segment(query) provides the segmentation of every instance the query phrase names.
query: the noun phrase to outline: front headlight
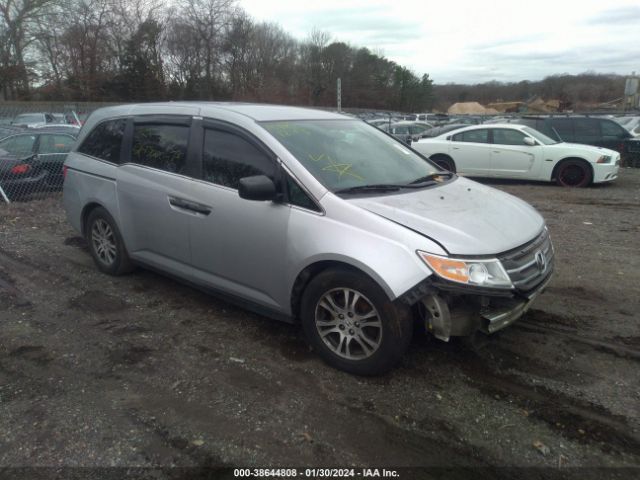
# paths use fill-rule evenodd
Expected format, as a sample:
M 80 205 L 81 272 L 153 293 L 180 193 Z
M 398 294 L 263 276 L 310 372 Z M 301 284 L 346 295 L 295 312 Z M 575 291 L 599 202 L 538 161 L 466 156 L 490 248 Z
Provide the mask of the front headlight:
M 605 155 L 603 155 L 599 157 L 596 163 L 600 164 L 604 164 L 612 162 L 611 161 L 611 156 Z
M 416 251 L 420 257 L 435 274 L 445 279 L 464 284 L 487 287 L 511 288 L 512 284 L 510 279 L 499 260 L 495 259 L 480 260 L 470 259 L 458 259 L 436 255 L 421 251 Z

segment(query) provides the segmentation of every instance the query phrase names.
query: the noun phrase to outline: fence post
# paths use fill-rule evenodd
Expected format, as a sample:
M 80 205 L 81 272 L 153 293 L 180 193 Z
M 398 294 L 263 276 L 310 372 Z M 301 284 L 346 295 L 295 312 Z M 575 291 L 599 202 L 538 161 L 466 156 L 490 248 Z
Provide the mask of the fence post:
M 5 193 L 1 185 L 0 187 L 0 195 L 7 204 L 11 203 L 9 199 Z

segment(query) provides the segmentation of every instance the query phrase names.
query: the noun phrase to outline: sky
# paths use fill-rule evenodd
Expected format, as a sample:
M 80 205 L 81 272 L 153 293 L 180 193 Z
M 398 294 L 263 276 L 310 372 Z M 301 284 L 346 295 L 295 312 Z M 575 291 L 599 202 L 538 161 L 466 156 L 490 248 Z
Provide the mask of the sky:
M 511 0 L 424 0 L 420 1 L 366 0 L 239 0 L 239 4 L 257 21 L 276 22 L 297 39 L 305 39 L 314 28 L 327 32 L 333 40 L 382 52 L 386 57 L 412 70 L 417 74 L 428 73 L 435 83 L 442 84 L 450 82 L 471 84 L 494 80 L 505 82 L 541 79 L 548 75 L 564 73 L 575 74 L 590 71 L 628 75 L 633 71 L 640 73 L 640 0 L 537 0 L 533 1 Z

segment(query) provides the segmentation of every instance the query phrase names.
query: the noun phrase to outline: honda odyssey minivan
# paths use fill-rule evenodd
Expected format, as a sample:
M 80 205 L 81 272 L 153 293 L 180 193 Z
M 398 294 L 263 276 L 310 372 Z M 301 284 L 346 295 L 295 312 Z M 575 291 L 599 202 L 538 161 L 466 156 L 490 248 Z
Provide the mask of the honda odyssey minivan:
M 324 111 L 280 106 L 202 102 L 130 105 L 99 109 L 89 117 L 65 165 L 64 205 L 71 225 L 85 236 L 98 269 L 110 275 L 126 274 L 136 265 L 149 267 L 273 318 L 300 323 L 309 342 L 323 359 L 335 367 L 357 374 L 377 374 L 392 368 L 406 351 L 417 321 L 439 339 L 498 331 L 518 319 L 548 284 L 553 271 L 554 251 L 543 219 L 530 205 L 514 197 L 443 170 L 401 142 L 362 121 Z

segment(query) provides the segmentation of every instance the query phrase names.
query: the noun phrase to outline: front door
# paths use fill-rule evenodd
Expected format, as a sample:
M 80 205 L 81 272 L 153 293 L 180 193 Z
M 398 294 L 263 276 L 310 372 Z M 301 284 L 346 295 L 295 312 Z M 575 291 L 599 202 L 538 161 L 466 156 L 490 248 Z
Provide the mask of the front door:
M 191 217 L 190 222 L 192 265 L 197 279 L 225 292 L 275 310 L 286 309 L 281 303 L 283 298 L 289 298 L 285 289 L 285 270 L 287 254 L 287 238 L 290 207 L 284 204 L 270 201 L 251 201 L 240 198 L 237 189 L 241 178 L 254 175 L 266 175 L 278 181 L 279 169 L 275 157 L 258 141 L 249 134 L 240 129 L 205 120 L 202 133 L 202 169 L 199 181 L 195 182 L 192 193 L 196 201 L 211 208 L 211 214 Z
M 540 157 L 542 154 L 542 147 L 539 145 L 531 146 L 524 144 L 524 139 L 527 135 L 519 130 L 503 128 L 492 129 L 493 147 L 491 151 L 491 169 L 494 176 L 509 178 L 534 178 L 540 165 Z

